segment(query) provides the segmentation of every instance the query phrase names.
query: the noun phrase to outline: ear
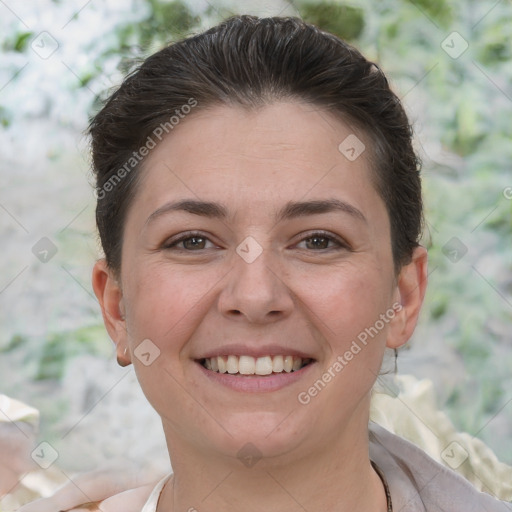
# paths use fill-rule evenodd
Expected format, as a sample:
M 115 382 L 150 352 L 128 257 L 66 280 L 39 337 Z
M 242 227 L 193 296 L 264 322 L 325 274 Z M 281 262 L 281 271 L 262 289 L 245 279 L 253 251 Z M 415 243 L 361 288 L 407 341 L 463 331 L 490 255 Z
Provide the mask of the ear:
M 394 308 L 396 312 L 395 316 L 391 322 L 388 331 L 386 346 L 390 348 L 395 349 L 406 343 L 411 337 L 416 326 L 422 304 L 424 299 L 427 282 L 427 250 L 423 247 L 418 247 L 414 249 L 411 261 L 409 264 L 403 266 L 397 279 L 395 294 L 395 302 L 400 305 Z
M 116 347 L 118 363 L 122 366 L 128 366 L 131 362 L 127 339 L 127 335 L 122 290 L 118 281 L 111 269 L 108 267 L 105 259 L 99 259 L 94 266 L 92 274 L 92 284 L 94 292 L 100 304 L 105 326 Z

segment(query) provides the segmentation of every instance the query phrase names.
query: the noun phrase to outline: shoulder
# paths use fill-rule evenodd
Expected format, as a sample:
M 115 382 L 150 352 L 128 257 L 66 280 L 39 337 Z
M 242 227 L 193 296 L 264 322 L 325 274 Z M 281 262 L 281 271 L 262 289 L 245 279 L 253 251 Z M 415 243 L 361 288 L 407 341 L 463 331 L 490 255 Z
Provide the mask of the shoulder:
M 472 512 L 512 512 L 512 504 L 500 501 L 485 493 L 479 492 L 465 479 L 451 470 L 435 461 L 422 450 L 408 441 L 388 431 L 375 423 L 370 422 L 369 427 L 370 449 L 370 457 L 380 468 L 386 477 L 390 490 L 394 509 L 413 512 L 426 512 L 442 510 Z

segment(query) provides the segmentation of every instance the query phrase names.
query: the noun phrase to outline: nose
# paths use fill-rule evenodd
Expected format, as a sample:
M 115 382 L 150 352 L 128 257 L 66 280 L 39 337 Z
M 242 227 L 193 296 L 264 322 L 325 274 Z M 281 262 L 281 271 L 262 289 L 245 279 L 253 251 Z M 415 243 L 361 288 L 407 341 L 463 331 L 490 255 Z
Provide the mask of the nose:
M 218 302 L 218 306 L 222 315 L 227 316 L 231 319 L 238 318 L 247 322 L 263 324 L 280 320 L 290 315 L 294 306 L 293 295 L 289 287 L 285 282 L 285 273 L 277 260 L 277 256 L 272 254 L 270 249 L 264 249 L 258 257 L 252 261 L 241 256 L 237 253 L 233 255 L 234 262 L 231 270 L 226 277 Z

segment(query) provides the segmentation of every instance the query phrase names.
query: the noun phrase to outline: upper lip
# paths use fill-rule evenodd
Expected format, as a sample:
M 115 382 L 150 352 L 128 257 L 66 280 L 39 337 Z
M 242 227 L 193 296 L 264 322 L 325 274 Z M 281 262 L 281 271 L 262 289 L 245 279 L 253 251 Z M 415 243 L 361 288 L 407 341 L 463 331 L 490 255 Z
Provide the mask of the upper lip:
M 303 359 L 316 359 L 310 354 L 296 349 L 277 345 L 253 346 L 241 344 L 229 344 L 221 347 L 209 350 L 199 357 L 198 359 L 208 359 L 213 357 L 233 355 L 240 357 L 241 356 L 250 356 L 257 358 L 267 356 L 274 356 L 278 355 L 299 357 Z

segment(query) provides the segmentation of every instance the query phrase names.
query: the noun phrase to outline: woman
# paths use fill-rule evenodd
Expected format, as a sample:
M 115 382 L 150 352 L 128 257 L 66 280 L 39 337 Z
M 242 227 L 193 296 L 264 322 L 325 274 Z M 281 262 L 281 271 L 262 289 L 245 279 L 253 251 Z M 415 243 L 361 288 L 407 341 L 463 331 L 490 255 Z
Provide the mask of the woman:
M 422 208 L 419 162 L 411 143 L 412 131 L 404 111 L 380 69 L 343 41 L 297 19 L 242 16 L 231 18 L 204 33 L 175 43 L 148 58 L 117 90 L 91 123 L 93 160 L 97 183 L 97 223 L 105 256 L 93 268 L 93 286 L 121 365 L 133 364 L 144 393 L 162 419 L 173 471 L 150 492 L 145 488 L 143 512 L 260 510 L 457 511 L 507 511 L 512 506 L 480 492 L 406 441 L 369 422 L 370 395 L 387 348 L 395 350 L 411 338 L 424 296 L 427 277 L 427 253 L 421 245 Z

